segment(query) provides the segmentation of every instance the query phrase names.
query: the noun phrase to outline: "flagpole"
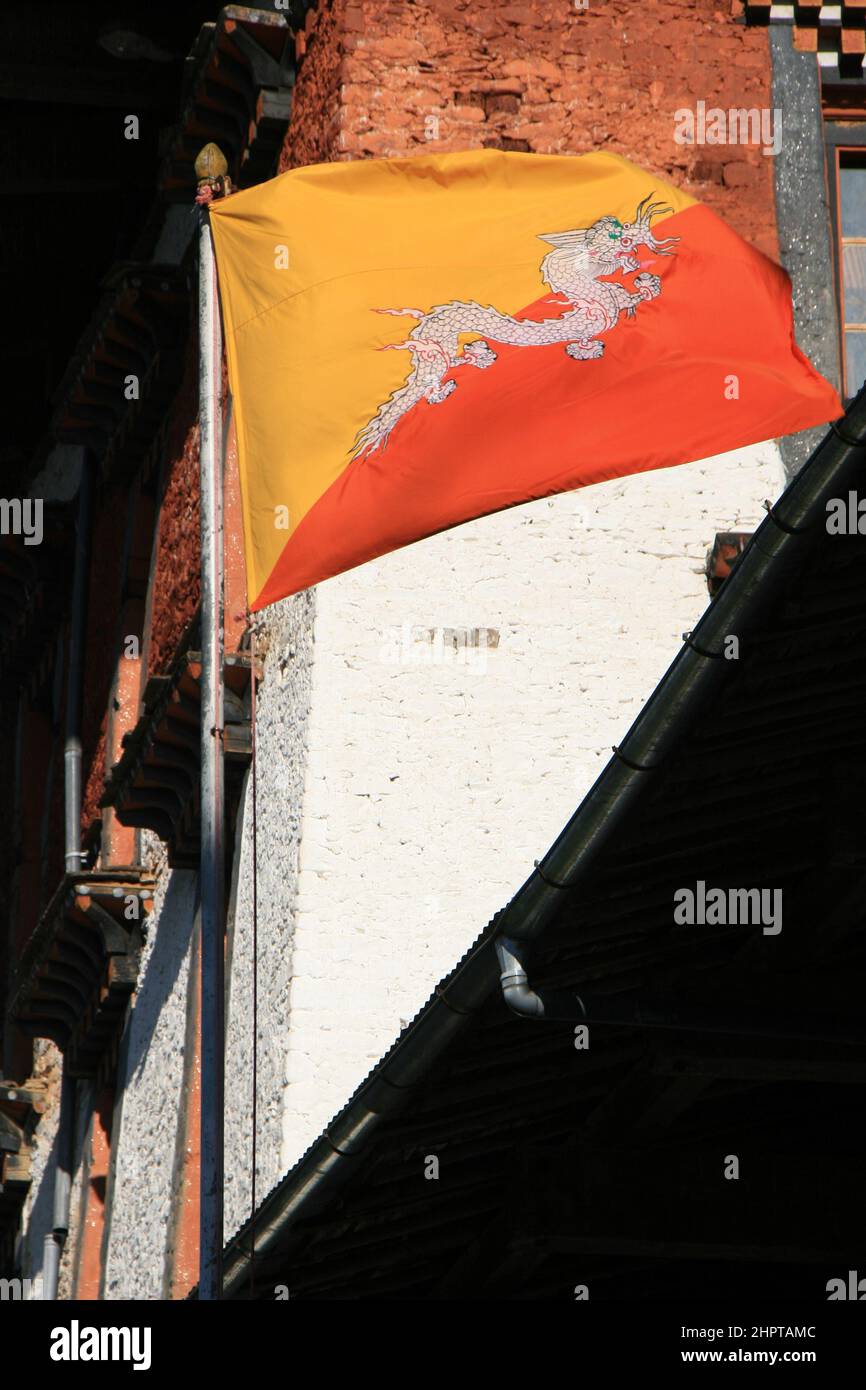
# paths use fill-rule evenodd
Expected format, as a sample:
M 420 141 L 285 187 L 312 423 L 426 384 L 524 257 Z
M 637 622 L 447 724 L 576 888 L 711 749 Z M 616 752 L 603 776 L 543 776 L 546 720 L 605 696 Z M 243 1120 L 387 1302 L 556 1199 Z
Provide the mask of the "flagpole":
M 223 743 L 223 529 L 222 427 L 222 344 L 216 269 L 207 203 L 225 190 L 225 159 L 214 145 L 207 145 L 196 159 L 200 210 L 199 255 L 199 371 L 201 579 L 201 838 L 200 850 L 201 966 L 200 1053 L 201 1057 L 200 1224 L 199 1299 L 219 1300 L 222 1292 L 224 1161 L 224 824 Z

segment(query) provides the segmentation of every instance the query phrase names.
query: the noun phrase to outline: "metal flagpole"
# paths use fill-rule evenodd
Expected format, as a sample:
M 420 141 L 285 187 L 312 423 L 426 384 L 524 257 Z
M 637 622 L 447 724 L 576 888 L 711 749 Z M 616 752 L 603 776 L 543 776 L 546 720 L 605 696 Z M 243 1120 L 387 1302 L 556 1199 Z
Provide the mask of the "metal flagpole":
M 207 145 L 196 159 L 201 221 L 199 239 L 199 393 L 201 529 L 201 845 L 200 854 L 201 950 L 201 1133 L 199 1299 L 219 1300 L 222 1290 L 222 1269 L 224 1166 L 224 882 L 223 691 L 223 521 L 222 434 L 222 344 L 215 259 L 206 202 L 225 188 L 225 159 L 214 145 Z

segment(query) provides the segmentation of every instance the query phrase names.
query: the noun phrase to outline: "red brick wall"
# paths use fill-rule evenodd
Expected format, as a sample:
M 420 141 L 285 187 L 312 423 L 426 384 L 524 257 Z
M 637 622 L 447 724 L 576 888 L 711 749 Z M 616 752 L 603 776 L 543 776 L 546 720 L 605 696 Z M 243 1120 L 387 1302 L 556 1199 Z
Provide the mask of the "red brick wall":
M 296 36 L 296 52 L 301 65 L 293 97 L 292 117 L 279 163 L 279 171 L 296 166 L 329 161 L 332 157 L 339 130 L 338 118 L 345 29 L 345 4 L 338 0 L 336 4 L 322 3 L 307 14 L 306 31 Z
M 167 674 L 177 653 L 179 643 L 196 612 L 200 599 L 200 503 L 198 397 L 198 335 L 193 327 L 190 337 L 183 383 L 173 405 L 166 450 L 166 481 L 160 506 L 151 602 L 150 627 L 146 677 Z M 235 432 L 229 429 L 224 488 L 225 566 L 225 641 L 227 650 L 236 650 L 246 622 L 245 570 L 241 536 L 242 530 Z M 228 399 L 228 381 L 224 362 L 222 384 L 224 409 Z
M 200 596 L 199 556 L 200 551 L 199 432 L 197 417 L 198 395 L 198 341 L 194 326 L 189 337 L 184 380 L 173 405 L 166 450 L 166 481 L 159 512 L 155 567 L 152 586 L 150 632 L 147 659 L 147 677 L 167 673 L 176 654 L 178 642 L 197 609 Z
M 771 160 L 753 146 L 677 145 L 673 139 L 675 111 L 702 101 L 719 107 L 771 107 L 769 47 L 766 29 L 748 29 L 737 23 L 738 0 L 652 0 L 591 0 L 584 11 L 568 0 L 320 0 L 300 45 L 302 61 L 281 167 L 332 159 L 397 156 L 489 146 L 552 153 L 616 152 L 686 189 L 725 217 L 737 231 L 771 255 L 777 255 Z M 425 138 L 425 120 L 438 118 L 438 138 Z

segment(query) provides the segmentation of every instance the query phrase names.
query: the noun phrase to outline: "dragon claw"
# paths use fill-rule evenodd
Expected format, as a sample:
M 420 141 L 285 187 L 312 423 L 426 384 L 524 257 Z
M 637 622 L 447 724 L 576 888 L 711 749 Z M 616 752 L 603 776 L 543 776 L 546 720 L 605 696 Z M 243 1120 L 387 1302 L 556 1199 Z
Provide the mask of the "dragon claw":
M 660 278 L 647 272 L 644 272 L 636 276 L 633 283 L 636 289 L 643 299 L 648 300 L 656 298 L 660 294 L 661 286 Z
M 491 366 L 497 359 L 497 355 L 484 340 L 479 340 L 467 345 L 463 350 L 463 360 L 479 368 L 485 368 Z
M 442 403 L 456 388 L 456 382 L 452 380 L 443 384 L 442 386 L 428 393 L 426 399 L 432 404 Z
M 567 355 L 576 360 L 591 360 L 600 358 L 604 351 L 604 343 L 597 340 L 581 340 L 567 345 L 565 350 Z

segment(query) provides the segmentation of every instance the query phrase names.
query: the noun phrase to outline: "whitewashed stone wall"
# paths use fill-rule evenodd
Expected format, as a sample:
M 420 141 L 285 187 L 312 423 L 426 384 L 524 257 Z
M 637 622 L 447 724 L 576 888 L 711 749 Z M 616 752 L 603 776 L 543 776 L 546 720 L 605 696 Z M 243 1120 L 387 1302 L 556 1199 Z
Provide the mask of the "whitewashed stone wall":
M 317 591 L 306 779 L 295 924 L 283 1115 L 282 1168 L 293 1165 L 496 911 L 513 895 L 584 796 L 708 602 L 705 556 L 718 529 L 753 528 L 784 483 L 780 453 L 772 442 L 694 464 L 619 480 L 510 510 L 443 534 L 323 584 Z M 482 628 L 498 634 L 498 645 L 452 651 L 428 631 Z
M 309 592 L 276 604 L 267 614 L 264 678 L 258 690 L 257 747 L 258 1012 L 257 1023 L 257 1136 L 256 1197 L 259 1202 L 282 1175 L 282 1124 L 289 1029 L 291 966 L 303 806 L 312 661 L 314 594 Z M 253 995 L 252 884 L 252 787 L 248 776 L 237 828 L 237 851 L 229 918 L 229 943 L 226 1065 L 225 1230 L 228 1237 L 248 1218 L 251 1204 Z
M 174 1204 L 176 1146 L 184 1096 L 183 1082 L 187 1027 L 188 992 L 195 914 L 197 876 L 191 871 L 163 869 L 158 875 L 153 914 L 150 918 L 134 1006 L 128 1020 L 116 1085 L 122 1098 L 112 1138 L 113 1166 L 110 1182 L 110 1221 L 104 1282 L 106 1299 L 162 1299 L 165 1295 L 166 1258 Z

